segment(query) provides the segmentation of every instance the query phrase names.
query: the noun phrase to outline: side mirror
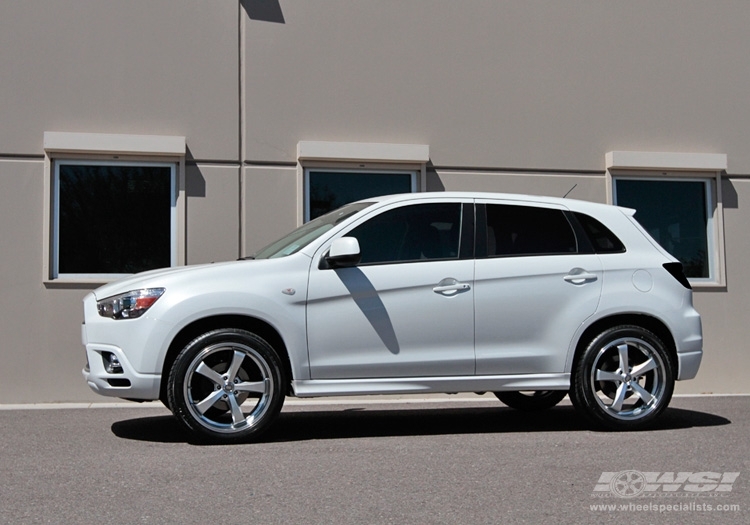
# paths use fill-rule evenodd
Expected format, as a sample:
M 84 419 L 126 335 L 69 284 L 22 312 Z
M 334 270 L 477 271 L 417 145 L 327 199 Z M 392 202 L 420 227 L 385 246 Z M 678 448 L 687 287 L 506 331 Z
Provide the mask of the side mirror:
M 324 258 L 329 268 L 338 268 L 355 266 L 361 260 L 361 254 L 359 244 L 357 239 L 353 237 L 342 237 L 333 241 L 328 253 Z

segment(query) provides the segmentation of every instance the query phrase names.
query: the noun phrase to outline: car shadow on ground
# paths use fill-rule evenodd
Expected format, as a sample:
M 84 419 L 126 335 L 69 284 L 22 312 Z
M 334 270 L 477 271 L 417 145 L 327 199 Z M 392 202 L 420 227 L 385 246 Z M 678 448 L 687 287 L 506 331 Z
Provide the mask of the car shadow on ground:
M 544 412 L 526 413 L 503 407 L 431 408 L 376 409 L 352 408 L 337 410 L 307 410 L 283 412 L 269 431 L 262 436 L 261 442 L 287 442 L 328 439 L 341 439 L 430 435 L 497 434 L 530 432 L 591 431 L 590 425 L 570 406 L 559 406 Z M 173 416 L 153 416 L 115 422 L 110 429 L 118 438 L 144 441 L 170 443 L 194 443 Z M 731 424 L 730 420 L 714 414 L 677 408 L 668 408 L 655 424 L 645 432 L 716 426 Z

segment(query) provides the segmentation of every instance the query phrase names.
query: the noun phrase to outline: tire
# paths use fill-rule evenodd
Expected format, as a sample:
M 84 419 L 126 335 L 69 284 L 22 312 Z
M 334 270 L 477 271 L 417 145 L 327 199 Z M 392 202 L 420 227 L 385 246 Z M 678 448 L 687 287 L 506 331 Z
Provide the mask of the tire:
M 548 390 L 550 391 L 514 391 L 494 392 L 495 396 L 506 405 L 515 409 L 528 412 L 546 410 L 555 406 L 567 395 L 567 391 Z
M 611 328 L 594 337 L 577 362 L 570 394 L 574 406 L 596 426 L 614 430 L 636 430 L 648 426 L 665 410 L 671 399 L 674 387 L 674 366 L 664 343 L 653 333 L 639 326 L 624 325 Z
M 285 372 L 275 351 L 265 340 L 248 331 L 226 328 L 211 331 L 196 338 L 185 347 L 177 357 L 169 375 L 168 392 L 169 405 L 179 422 L 199 440 L 222 443 L 246 442 L 259 437 L 274 421 L 281 409 L 284 400 L 286 384 Z

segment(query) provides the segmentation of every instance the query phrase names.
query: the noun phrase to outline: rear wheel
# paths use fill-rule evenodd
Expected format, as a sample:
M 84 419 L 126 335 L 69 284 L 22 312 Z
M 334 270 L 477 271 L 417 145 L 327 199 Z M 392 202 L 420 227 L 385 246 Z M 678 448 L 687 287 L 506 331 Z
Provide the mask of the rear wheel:
M 198 437 L 212 441 L 229 443 L 249 440 L 258 437 L 275 419 L 283 405 L 285 388 L 285 374 L 277 354 L 267 342 L 253 333 L 237 329 L 220 329 L 206 333 L 189 343 L 177 357 L 170 373 L 168 387 L 169 404 L 179 422 Z
M 566 391 L 549 390 L 551 391 L 517 391 L 495 392 L 495 396 L 503 403 L 512 408 L 523 411 L 539 411 L 551 408 L 555 406 L 567 395 Z
M 597 425 L 616 430 L 634 430 L 648 425 L 666 409 L 674 390 L 674 374 L 673 365 L 665 345 L 656 335 L 642 327 L 623 325 L 606 330 L 594 338 L 581 356 L 576 366 L 571 393 L 572 402 L 585 416 Z

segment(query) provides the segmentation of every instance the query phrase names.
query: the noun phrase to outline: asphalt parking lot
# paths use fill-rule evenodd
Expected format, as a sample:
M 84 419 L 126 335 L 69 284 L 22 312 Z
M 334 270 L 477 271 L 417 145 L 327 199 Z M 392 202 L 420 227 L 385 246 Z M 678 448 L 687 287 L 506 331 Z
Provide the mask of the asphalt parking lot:
M 34 409 L 0 408 L 0 522 L 11 524 L 38 523 L 133 523 L 438 524 L 583 523 L 750 523 L 750 454 L 750 396 L 676 397 L 655 429 L 627 434 L 591 431 L 567 402 L 543 414 L 522 414 L 486 396 L 410 400 L 367 398 L 339 401 L 289 401 L 275 426 L 261 443 L 229 446 L 193 446 L 164 407 L 118 407 Z

